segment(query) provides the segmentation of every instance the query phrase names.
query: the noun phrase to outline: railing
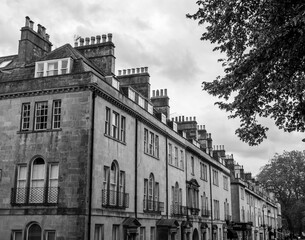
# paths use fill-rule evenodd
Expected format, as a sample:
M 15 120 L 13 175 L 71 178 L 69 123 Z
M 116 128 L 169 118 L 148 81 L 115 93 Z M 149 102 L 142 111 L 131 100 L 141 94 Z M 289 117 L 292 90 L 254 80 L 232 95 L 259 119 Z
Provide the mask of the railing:
M 128 208 L 129 206 L 129 194 L 127 193 L 110 190 L 102 190 L 102 205 L 103 207 L 122 208 Z
M 171 215 L 174 216 L 186 216 L 187 214 L 187 208 L 186 206 L 182 206 L 177 204 L 173 204 L 172 206 L 171 204 Z
M 58 198 L 59 188 L 57 187 L 32 187 L 28 188 L 12 188 L 11 191 L 11 204 L 14 205 L 54 205 L 58 203 Z
M 161 214 L 164 210 L 164 202 L 161 202 L 149 200 L 144 199 L 143 202 L 143 211 L 146 212 L 153 212 Z
M 211 213 L 210 210 L 206 209 L 201 209 L 201 216 L 206 217 L 210 217 Z
M 190 210 L 190 214 L 193 215 L 198 215 L 200 210 L 199 208 L 189 207 L 187 208 Z

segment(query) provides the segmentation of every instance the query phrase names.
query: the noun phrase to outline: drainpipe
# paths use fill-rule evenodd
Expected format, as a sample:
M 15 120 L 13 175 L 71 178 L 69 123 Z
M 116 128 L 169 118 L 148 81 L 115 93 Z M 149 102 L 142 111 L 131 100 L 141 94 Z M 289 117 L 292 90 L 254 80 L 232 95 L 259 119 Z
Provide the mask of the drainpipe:
M 93 169 L 93 162 L 94 152 L 93 154 L 94 146 L 94 127 L 95 121 L 94 123 L 95 113 L 95 101 L 96 95 L 94 91 L 92 94 L 92 101 L 91 128 L 91 137 L 90 153 L 89 172 L 90 172 L 89 181 L 89 200 L 88 198 L 89 203 L 88 210 L 89 210 L 88 217 L 88 238 L 86 239 L 90 240 L 91 234 L 91 227 L 92 205 L 92 195 Z
M 168 210 L 169 199 L 168 194 L 168 139 L 166 136 L 166 155 L 165 153 L 166 159 L 166 217 L 168 220 L 169 215 Z
M 135 218 L 137 218 L 137 188 L 138 170 L 137 172 L 138 158 L 138 120 L 136 117 L 135 122 L 135 187 L 134 204 Z
M 213 201 L 212 197 L 213 199 L 212 188 L 212 180 L 211 171 L 211 167 L 209 164 L 209 169 L 210 185 L 210 198 L 211 214 L 211 240 L 213 240 Z

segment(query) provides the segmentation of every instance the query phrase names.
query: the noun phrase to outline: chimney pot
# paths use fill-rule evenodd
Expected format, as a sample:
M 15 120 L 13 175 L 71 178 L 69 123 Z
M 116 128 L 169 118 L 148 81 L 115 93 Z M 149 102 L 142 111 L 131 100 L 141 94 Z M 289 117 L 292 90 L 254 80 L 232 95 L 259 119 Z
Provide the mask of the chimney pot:
M 112 33 L 108 33 L 108 42 L 112 42 Z
M 126 69 L 123 69 L 123 75 L 126 75 Z
M 159 90 L 156 90 L 156 96 L 159 97 Z
M 172 122 L 174 122 L 174 118 L 172 118 Z
M 184 122 L 184 116 L 182 116 L 182 122 Z
M 196 117 L 194 115 L 193 120 L 196 121 Z
M 141 73 L 144 73 L 144 67 L 141 67 Z
M 86 45 L 89 45 L 90 39 L 91 38 L 87 37 L 85 39 Z
M 136 68 L 138 74 L 139 72 L 140 74 L 140 68 Z
M 25 27 L 30 27 L 30 19 L 27 15 L 26 18 L 24 19 L 26 19 L 25 23 Z
M 181 116 L 179 116 L 179 122 L 181 122 Z
M 175 121 L 178 122 L 178 117 L 175 117 Z
M 143 68 L 146 70 L 144 70 L 147 74 L 148 71 L 148 67 Z
M 155 90 L 152 91 L 153 97 L 155 97 Z
M 118 75 L 120 76 L 122 71 L 120 70 L 118 70 Z
M 106 41 L 106 34 L 103 34 L 102 37 L 102 42 L 105 43 Z
M 50 36 L 48 36 L 50 35 L 46 33 L 45 37 L 46 35 L 46 40 L 49 41 Z
M 42 32 L 43 39 L 44 37 L 45 39 L 46 29 L 44 26 L 41 26 Z
M 167 95 L 167 89 L 164 89 L 164 93 L 166 97 Z
M 128 73 L 128 76 L 131 72 L 131 69 L 127 69 Z
M 135 74 L 135 68 L 132 68 L 132 74 Z
M 99 35 L 96 36 L 97 44 L 99 44 L 101 40 L 101 36 Z
M 186 121 L 188 121 L 188 117 L 186 117 Z
M 76 41 L 75 40 L 74 47 L 78 47 L 78 42 Z
M 161 89 L 160 92 L 160 96 L 163 96 L 163 89 Z
M 192 117 L 189 117 L 190 121 L 192 121 Z
M 84 38 L 80 38 L 80 46 L 83 46 L 84 44 Z
M 95 44 L 95 37 L 93 36 L 91 36 L 91 44 Z
M 39 23 L 37 26 L 37 33 L 41 35 L 42 31 L 41 26 Z
M 33 31 L 33 27 L 34 23 L 31 19 L 30 21 L 30 27 Z

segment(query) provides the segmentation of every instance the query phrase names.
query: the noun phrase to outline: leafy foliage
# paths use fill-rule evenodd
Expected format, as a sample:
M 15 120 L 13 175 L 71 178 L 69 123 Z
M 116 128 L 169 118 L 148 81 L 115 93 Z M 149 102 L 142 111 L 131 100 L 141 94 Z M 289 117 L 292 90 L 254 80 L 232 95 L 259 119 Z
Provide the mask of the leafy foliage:
M 229 112 L 231 118 L 240 117 L 241 123 L 236 132 L 240 139 L 251 145 L 259 145 L 266 136 L 267 127 L 258 123 L 259 117 L 271 117 L 279 128 L 289 132 L 294 131 L 305 131 L 305 126 L 303 120 L 305 113 L 304 84 L 305 58 L 305 0 L 253 0 L 249 1 L 235 0 L 198 0 L 199 10 L 194 14 L 187 14 L 187 17 L 193 19 L 206 26 L 206 30 L 202 35 L 201 40 L 207 40 L 216 45 L 214 50 L 226 53 L 226 59 L 220 59 L 225 69 L 225 75 L 211 82 L 203 82 L 203 90 L 222 99 L 216 103 L 220 108 Z
M 298 151 L 292 151 L 290 152 L 284 152 L 282 155 L 276 154 L 273 159 L 271 159 L 269 163 L 262 168 L 261 172 L 257 175 L 257 180 L 263 184 L 266 188 L 271 190 L 275 193 L 277 198 L 280 202 L 282 207 L 282 214 L 286 219 L 288 223 L 289 228 L 292 232 L 299 233 L 303 230 L 302 219 L 304 218 L 303 213 L 305 210 L 305 163 L 305 151 L 302 152 Z

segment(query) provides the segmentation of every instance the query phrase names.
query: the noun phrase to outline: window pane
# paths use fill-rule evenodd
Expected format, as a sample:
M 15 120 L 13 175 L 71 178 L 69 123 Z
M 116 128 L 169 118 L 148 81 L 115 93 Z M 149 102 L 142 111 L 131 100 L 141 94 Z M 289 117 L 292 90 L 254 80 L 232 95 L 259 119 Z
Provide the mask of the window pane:
M 21 130 L 29 130 L 30 124 L 30 103 L 24 103 L 22 106 L 22 117 Z
M 42 231 L 41 230 L 40 226 L 36 224 L 34 224 L 30 226 L 28 232 L 28 239 L 33 240 L 41 240 Z
M 54 231 L 46 231 L 46 240 L 55 240 L 56 232 Z
M 42 130 L 47 129 L 47 125 L 48 107 L 48 102 L 38 102 L 37 104 L 36 102 L 35 113 L 35 129 L 38 130 Z
M 56 129 L 60 128 L 61 116 L 61 100 L 55 100 L 53 103 L 53 123 L 52 125 L 53 129 Z
M 20 230 L 15 230 L 17 231 L 13 231 L 13 240 L 22 240 L 22 231 Z

